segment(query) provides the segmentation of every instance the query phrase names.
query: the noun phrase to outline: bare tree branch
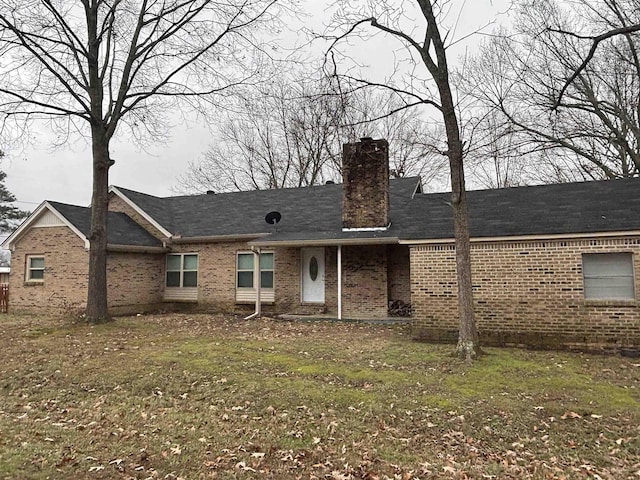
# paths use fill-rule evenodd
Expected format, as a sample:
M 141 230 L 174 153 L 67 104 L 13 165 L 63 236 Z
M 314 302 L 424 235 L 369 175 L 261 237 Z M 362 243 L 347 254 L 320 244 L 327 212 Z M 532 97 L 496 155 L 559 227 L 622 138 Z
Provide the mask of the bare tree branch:
M 555 109 L 560 105 L 562 98 L 567 89 L 579 76 L 584 70 L 593 58 L 600 43 L 610 38 L 617 36 L 640 31 L 640 24 L 636 24 L 613 29 L 597 36 L 583 36 L 569 31 L 549 27 L 547 31 L 572 36 L 581 39 L 587 39 L 592 41 L 592 44 L 586 56 L 582 62 L 574 71 L 561 88 L 554 106 Z

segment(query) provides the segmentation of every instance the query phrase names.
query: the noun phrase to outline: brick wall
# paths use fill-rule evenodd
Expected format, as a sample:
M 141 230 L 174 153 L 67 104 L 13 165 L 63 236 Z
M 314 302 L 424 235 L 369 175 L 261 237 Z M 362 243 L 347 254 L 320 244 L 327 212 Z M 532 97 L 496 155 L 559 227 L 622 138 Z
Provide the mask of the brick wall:
M 13 255 L 10 282 L 10 308 L 14 311 L 78 311 L 86 306 L 88 267 L 88 253 L 82 240 L 66 227 L 31 228 L 20 240 Z M 108 303 L 112 314 L 134 313 L 173 306 L 161 303 L 165 282 L 165 254 L 109 252 L 107 265 L 108 285 Z M 388 287 L 387 282 L 387 246 L 354 247 L 343 247 L 343 313 L 345 318 L 379 318 L 387 316 Z M 194 306 L 200 309 L 243 313 L 252 311 L 254 305 L 238 305 L 235 300 L 236 264 L 236 252 L 249 250 L 243 241 L 209 244 L 183 244 L 171 246 L 174 253 L 199 253 L 198 303 Z M 330 314 L 337 315 L 337 247 L 325 248 L 325 305 L 304 305 L 301 301 L 300 248 L 273 248 L 275 265 L 275 304 L 262 306 L 265 313 Z M 45 257 L 44 283 L 25 282 L 26 255 L 41 255 Z M 394 266 L 389 267 L 396 279 L 402 276 L 397 270 L 404 261 L 397 253 L 392 254 Z M 400 279 L 393 289 L 399 292 L 402 288 Z
M 621 345 L 640 345 L 640 307 L 638 302 L 619 302 L 585 301 L 583 292 L 582 253 L 633 252 L 636 276 L 636 299 L 640 298 L 640 239 L 618 239 L 481 243 L 472 243 L 472 275 L 476 318 L 482 341 L 488 344 L 521 344 L 535 346 L 597 345 L 603 347 Z M 414 311 L 414 333 L 416 337 L 438 340 L 455 340 L 457 336 L 457 287 L 455 265 L 455 252 L 452 245 L 415 245 L 410 248 L 411 262 L 411 292 Z
M 12 254 L 10 281 L 10 298 L 9 307 L 11 312 L 27 311 L 31 312 L 76 311 L 86 306 L 88 271 L 88 252 L 84 246 L 84 241 L 66 227 L 30 228 L 20 240 Z M 25 282 L 26 259 L 28 255 L 45 256 L 44 282 Z
M 172 253 L 195 253 L 199 254 L 198 290 L 198 303 L 197 308 L 211 310 L 244 313 L 250 313 L 255 308 L 253 304 L 236 304 L 236 253 L 251 251 L 243 241 L 209 244 L 187 244 L 173 245 Z M 315 314 L 323 313 L 333 308 L 337 313 L 337 300 L 329 294 L 324 305 L 301 305 L 300 248 L 277 248 L 262 250 L 274 253 L 274 283 L 275 303 L 262 305 L 262 309 L 265 314 L 276 313 Z M 325 282 L 335 288 L 335 267 L 326 261 Z
M 127 313 L 137 313 L 156 310 L 162 307 L 162 297 L 164 289 L 165 254 L 153 254 L 109 252 L 107 264 L 108 294 L 108 301 L 109 309 L 112 314 Z
M 376 245 L 374 246 L 346 246 L 342 248 L 343 314 L 344 318 L 382 318 L 387 317 L 388 307 L 387 266 L 386 245 Z

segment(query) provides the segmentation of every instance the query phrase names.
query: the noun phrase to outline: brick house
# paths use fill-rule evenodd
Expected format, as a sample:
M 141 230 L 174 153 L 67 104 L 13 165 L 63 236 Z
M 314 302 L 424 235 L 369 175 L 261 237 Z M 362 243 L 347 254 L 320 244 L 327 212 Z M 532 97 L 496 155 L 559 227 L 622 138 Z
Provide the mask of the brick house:
M 415 337 L 436 340 L 455 340 L 458 331 L 453 226 L 448 194 L 423 194 L 419 178 L 389 179 L 387 141 L 364 139 L 343 147 L 343 183 L 299 188 L 159 198 L 118 187 L 111 187 L 108 223 L 108 304 L 113 314 L 145 311 L 185 304 L 207 311 L 241 311 L 249 314 L 258 308 L 270 314 L 326 315 L 344 319 L 387 319 L 390 303 L 412 305 L 411 320 Z M 587 344 L 611 348 L 640 347 L 640 281 L 640 216 L 640 179 L 524 187 L 469 192 L 474 295 L 478 326 L 485 343 L 543 345 Z M 90 209 L 46 201 L 4 242 L 12 251 L 11 310 L 62 310 L 83 307 L 86 301 Z

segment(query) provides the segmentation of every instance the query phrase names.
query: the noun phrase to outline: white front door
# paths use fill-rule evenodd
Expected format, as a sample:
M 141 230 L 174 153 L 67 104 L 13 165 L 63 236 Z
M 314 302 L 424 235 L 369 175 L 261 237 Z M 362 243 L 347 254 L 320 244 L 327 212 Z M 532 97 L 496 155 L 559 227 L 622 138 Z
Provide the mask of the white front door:
M 325 255 L 324 248 L 305 248 L 301 249 L 302 285 L 302 301 L 313 303 L 324 303 L 325 299 Z

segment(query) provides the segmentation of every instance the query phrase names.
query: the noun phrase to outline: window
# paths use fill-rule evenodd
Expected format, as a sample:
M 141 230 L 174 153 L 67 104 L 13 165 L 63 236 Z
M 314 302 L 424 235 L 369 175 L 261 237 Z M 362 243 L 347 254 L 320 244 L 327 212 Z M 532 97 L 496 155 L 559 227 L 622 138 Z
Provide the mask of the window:
M 26 280 L 33 282 L 43 282 L 44 278 L 45 260 L 43 256 L 27 256 Z
M 254 253 L 238 253 L 237 258 L 237 288 L 254 288 Z M 273 253 L 260 253 L 260 277 L 261 289 L 274 289 L 274 258 Z
M 198 254 L 171 254 L 166 256 L 166 287 L 173 287 L 184 288 L 193 287 L 197 287 L 198 283 Z
M 633 257 L 632 253 L 605 253 L 603 254 L 583 254 L 584 299 L 605 300 L 635 300 Z

